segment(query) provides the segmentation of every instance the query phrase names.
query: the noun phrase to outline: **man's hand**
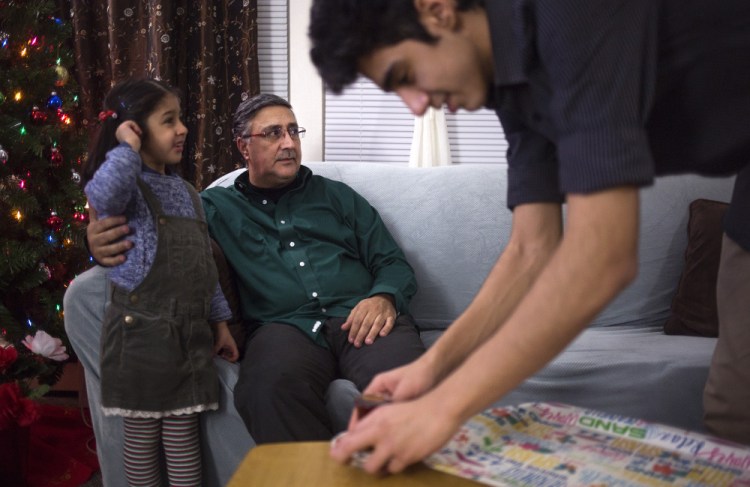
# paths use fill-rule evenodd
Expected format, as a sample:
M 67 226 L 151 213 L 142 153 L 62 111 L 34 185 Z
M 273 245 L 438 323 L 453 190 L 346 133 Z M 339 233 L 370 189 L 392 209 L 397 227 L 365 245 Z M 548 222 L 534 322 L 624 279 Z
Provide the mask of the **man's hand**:
M 239 358 L 239 351 L 235 341 L 230 332 L 226 320 L 213 325 L 214 335 L 214 353 L 226 360 L 230 362 L 236 362 Z
M 132 242 L 123 238 L 131 232 L 127 224 L 127 219 L 123 216 L 113 216 L 98 220 L 95 208 L 90 207 L 89 211 L 90 215 L 90 222 L 87 228 L 87 238 L 89 246 L 89 250 L 96 261 L 101 265 L 107 267 L 118 265 L 124 262 L 126 258 L 124 254 L 128 250 L 133 246 Z
M 349 331 L 349 342 L 354 344 L 357 348 L 361 347 L 363 343 L 368 344 L 373 344 L 377 336 L 386 336 L 392 329 L 395 323 L 396 313 L 394 300 L 392 296 L 387 294 L 378 294 L 368 298 L 364 299 L 357 304 L 351 312 L 346 321 L 340 328 Z

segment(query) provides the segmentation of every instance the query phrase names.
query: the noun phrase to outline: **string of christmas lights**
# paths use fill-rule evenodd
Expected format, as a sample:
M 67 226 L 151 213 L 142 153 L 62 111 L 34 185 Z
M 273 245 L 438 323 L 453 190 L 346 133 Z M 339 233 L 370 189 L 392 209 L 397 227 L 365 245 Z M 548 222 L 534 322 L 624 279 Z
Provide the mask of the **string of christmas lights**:
M 85 198 L 80 187 L 80 171 L 87 144 L 86 131 L 80 115 L 77 83 L 71 73 L 74 68 L 72 56 L 72 30 L 52 0 L 0 1 L 0 229 L 0 341 L 16 348 L 20 355 L 24 347 L 17 346 L 26 336 L 42 330 L 55 337 L 60 337 L 70 350 L 64 330 L 62 301 L 65 290 L 74 277 L 92 264 L 83 243 L 88 216 Z M 22 373 L 42 383 L 52 383 L 58 379 L 62 367 L 42 372 L 30 365 Z M 26 378 L 17 370 L 0 372 L 0 383 Z

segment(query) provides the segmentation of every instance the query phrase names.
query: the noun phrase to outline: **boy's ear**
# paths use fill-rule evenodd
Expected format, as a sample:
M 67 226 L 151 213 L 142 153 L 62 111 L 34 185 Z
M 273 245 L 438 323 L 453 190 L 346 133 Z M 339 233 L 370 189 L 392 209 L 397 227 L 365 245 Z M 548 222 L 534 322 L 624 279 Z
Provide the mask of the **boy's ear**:
M 444 29 L 452 30 L 456 28 L 457 24 L 457 17 L 455 0 L 414 0 L 415 6 L 421 22 L 428 31 L 433 35 Z

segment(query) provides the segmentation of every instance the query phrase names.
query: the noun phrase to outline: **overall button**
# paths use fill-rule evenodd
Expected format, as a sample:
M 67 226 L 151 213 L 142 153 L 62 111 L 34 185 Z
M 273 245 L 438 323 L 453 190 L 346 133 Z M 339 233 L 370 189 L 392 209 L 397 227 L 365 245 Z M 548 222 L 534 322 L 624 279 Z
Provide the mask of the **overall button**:
M 133 316 L 129 315 L 128 315 L 124 317 L 124 320 L 126 324 L 131 324 L 135 321 L 134 320 Z
M 167 221 L 166 218 L 162 217 L 160 217 L 159 220 L 159 224 L 164 225 L 168 222 Z
M 129 301 L 134 304 L 136 304 L 139 300 L 139 296 L 134 294 L 130 296 Z

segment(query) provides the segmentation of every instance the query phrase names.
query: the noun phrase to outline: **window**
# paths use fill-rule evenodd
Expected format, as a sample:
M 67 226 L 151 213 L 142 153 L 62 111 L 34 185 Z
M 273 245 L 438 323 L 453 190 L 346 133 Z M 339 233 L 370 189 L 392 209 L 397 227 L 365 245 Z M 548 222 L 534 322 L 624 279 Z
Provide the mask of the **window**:
M 486 108 L 472 112 L 461 110 L 455 113 L 446 113 L 446 119 L 451 149 L 452 163 L 506 163 L 507 142 L 503 133 L 502 128 L 495 112 Z
M 414 124 L 414 117 L 396 94 L 383 92 L 373 83 L 364 78 L 360 78 L 340 95 L 326 93 L 324 117 L 325 133 L 324 156 L 327 161 L 350 161 L 408 163 Z M 475 112 L 460 111 L 446 114 L 446 119 L 453 163 L 506 163 L 507 144 L 499 122 L 494 111 L 483 109 Z
M 260 80 L 260 89 L 262 93 L 272 93 L 289 100 L 289 65 L 288 0 L 257 0 L 258 47 L 258 57 Z
M 415 118 L 395 94 L 382 92 L 375 84 L 364 78 L 360 78 L 339 96 L 326 92 L 324 117 L 325 135 L 324 158 L 328 161 L 398 162 L 403 163 L 408 162 Z

